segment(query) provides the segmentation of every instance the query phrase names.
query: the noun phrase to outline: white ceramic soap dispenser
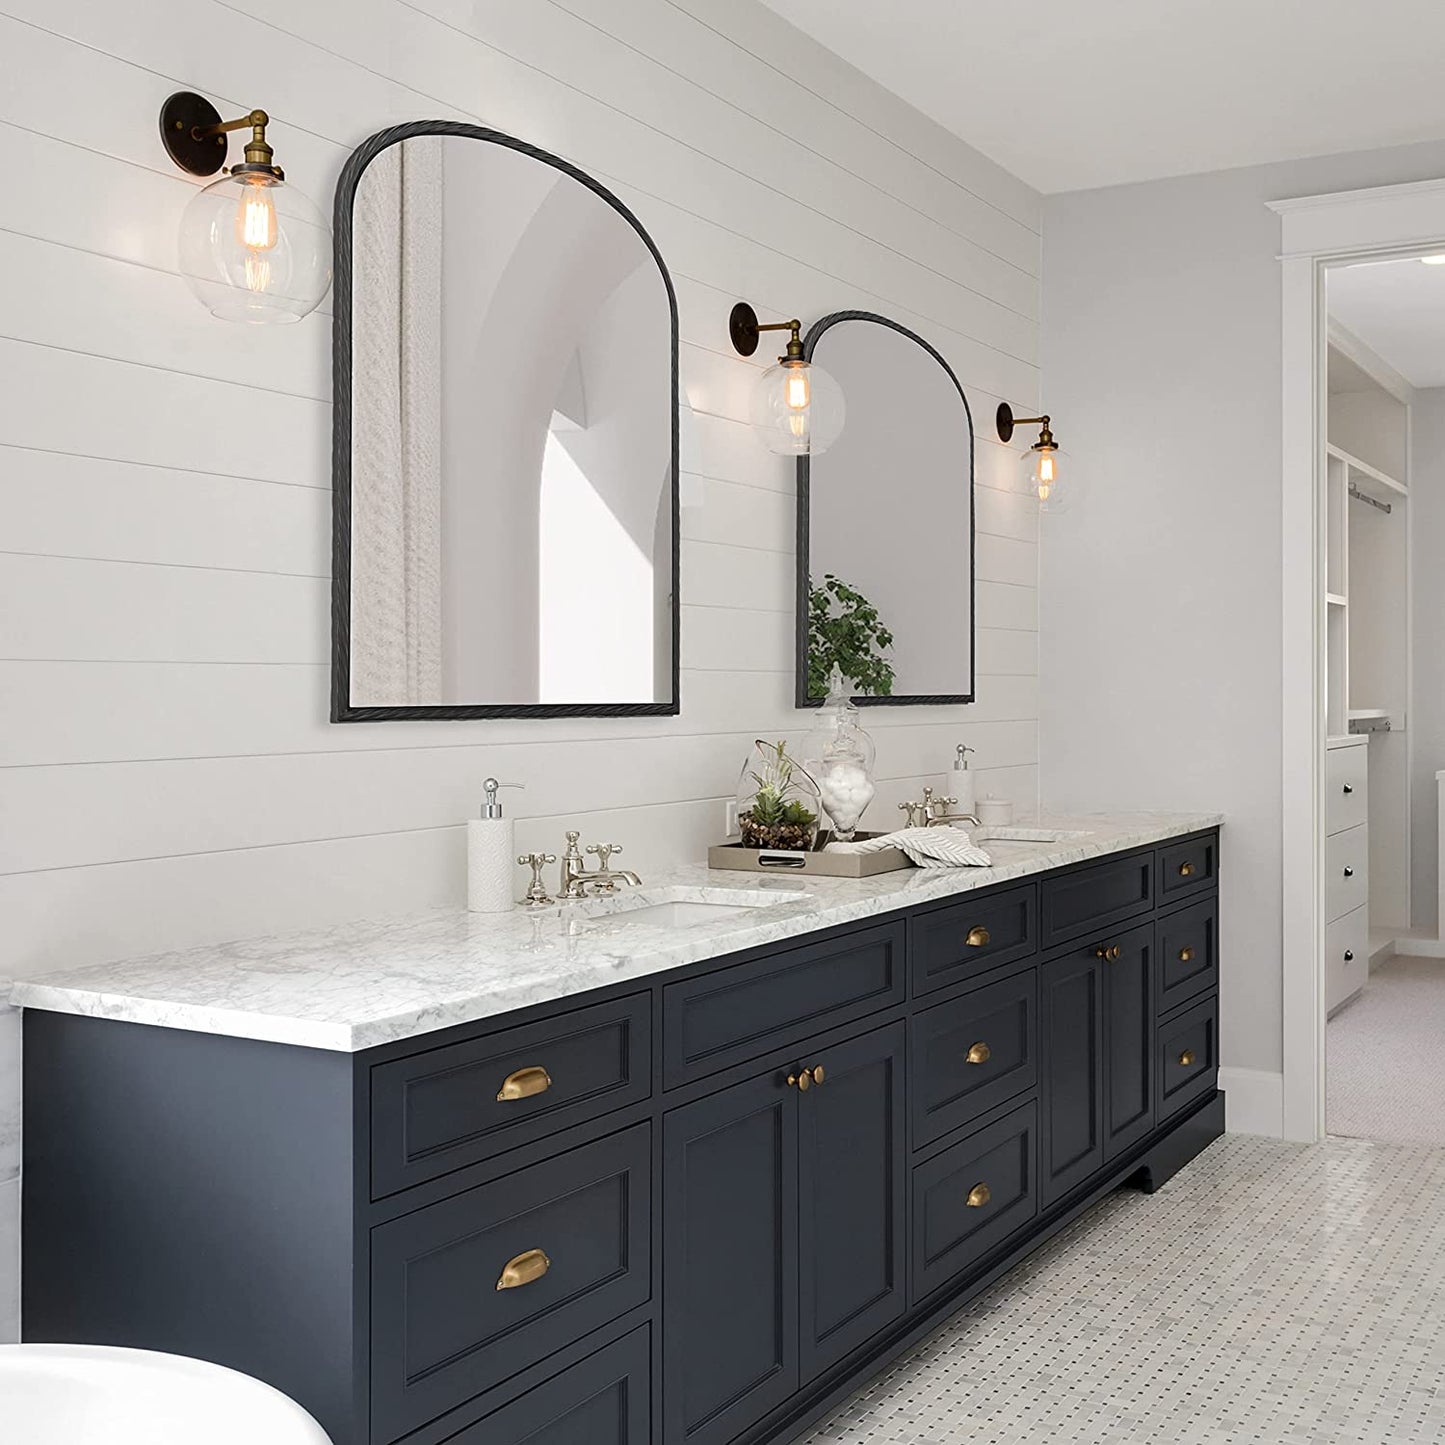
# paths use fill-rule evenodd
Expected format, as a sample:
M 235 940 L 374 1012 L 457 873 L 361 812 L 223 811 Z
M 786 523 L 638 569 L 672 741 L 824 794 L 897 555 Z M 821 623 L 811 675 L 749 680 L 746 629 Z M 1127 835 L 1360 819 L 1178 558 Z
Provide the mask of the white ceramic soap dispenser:
M 954 808 L 958 813 L 976 815 L 976 800 L 975 777 L 968 764 L 967 754 L 976 750 L 960 742 L 956 748 L 956 756 L 950 776 L 949 793 L 955 800 Z
M 489 777 L 483 784 L 485 799 L 479 818 L 468 820 L 468 910 L 480 913 L 508 913 L 514 908 L 514 875 L 515 861 L 514 826 L 512 820 L 505 816 L 497 795 L 502 786 L 520 788 L 525 785 L 505 785 Z

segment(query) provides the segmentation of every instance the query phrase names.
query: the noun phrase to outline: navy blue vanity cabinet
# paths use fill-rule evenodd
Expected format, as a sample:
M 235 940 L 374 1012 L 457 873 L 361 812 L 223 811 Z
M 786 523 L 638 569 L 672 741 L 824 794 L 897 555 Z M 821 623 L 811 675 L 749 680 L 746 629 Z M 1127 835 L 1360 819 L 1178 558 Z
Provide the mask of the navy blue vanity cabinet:
M 1211 829 L 740 952 L 351 1054 L 35 1010 L 24 1018 L 23 1328 L 27 1337 L 177 1351 L 243 1370 L 296 1397 L 339 1445 L 785 1445 L 1119 1184 L 1156 1188 L 1224 1130 L 1219 1060 L 1219 843 Z

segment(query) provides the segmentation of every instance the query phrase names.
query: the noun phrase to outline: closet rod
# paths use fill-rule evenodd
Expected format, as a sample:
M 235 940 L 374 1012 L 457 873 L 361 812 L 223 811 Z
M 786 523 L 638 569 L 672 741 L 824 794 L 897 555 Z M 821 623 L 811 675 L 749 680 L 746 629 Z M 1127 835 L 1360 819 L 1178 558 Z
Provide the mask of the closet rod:
M 1348 494 L 1351 499 L 1361 501 L 1387 514 L 1391 513 L 1393 509 L 1391 504 L 1383 502 L 1361 491 L 1355 484 L 1351 483 L 1348 489 Z

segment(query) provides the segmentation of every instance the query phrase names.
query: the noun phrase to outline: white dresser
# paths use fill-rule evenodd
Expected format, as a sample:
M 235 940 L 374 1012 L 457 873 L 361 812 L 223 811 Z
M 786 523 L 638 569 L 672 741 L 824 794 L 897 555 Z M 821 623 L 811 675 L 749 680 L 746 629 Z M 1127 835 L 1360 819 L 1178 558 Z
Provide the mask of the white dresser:
M 1369 955 L 1368 738 L 1362 734 L 1329 738 L 1326 753 L 1325 844 L 1324 898 L 1325 903 L 1324 984 L 1327 1012 L 1333 1012 L 1364 986 L 1368 973 Z

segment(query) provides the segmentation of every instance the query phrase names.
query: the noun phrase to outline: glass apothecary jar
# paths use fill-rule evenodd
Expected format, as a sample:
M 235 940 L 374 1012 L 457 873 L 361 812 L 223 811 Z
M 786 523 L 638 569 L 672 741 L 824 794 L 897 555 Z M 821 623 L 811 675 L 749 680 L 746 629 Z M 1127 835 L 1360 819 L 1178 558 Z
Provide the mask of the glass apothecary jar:
M 757 740 L 742 769 L 737 792 L 738 819 L 743 845 L 749 848 L 812 851 L 818 830 L 819 790 L 805 768 L 789 755 L 785 743 Z
M 872 738 L 861 726 L 858 710 L 845 690 L 842 672 L 835 667 L 817 727 L 806 738 L 802 747 L 802 760 L 818 785 L 822 807 L 832 824 L 835 837 L 841 841 L 853 841 L 861 816 L 875 796 L 874 769 L 876 750 Z

